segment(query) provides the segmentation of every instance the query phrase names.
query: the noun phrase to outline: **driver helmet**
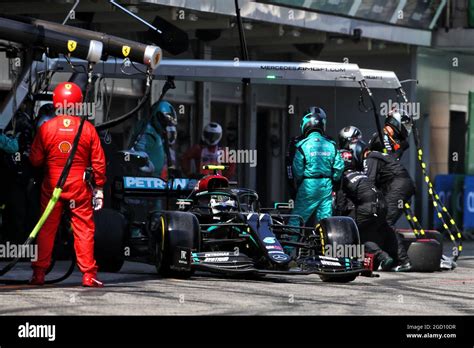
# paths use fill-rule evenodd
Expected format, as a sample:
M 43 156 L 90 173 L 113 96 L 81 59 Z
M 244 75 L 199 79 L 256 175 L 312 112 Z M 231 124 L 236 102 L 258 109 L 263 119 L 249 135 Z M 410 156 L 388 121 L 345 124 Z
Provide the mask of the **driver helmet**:
M 157 128 L 166 129 L 166 127 L 171 126 L 176 127 L 177 123 L 177 114 L 173 106 L 167 101 L 161 101 L 153 104 L 151 108 L 152 120 L 152 124 Z
M 400 109 L 392 109 L 387 116 L 385 121 L 385 125 L 390 127 L 394 131 L 395 135 L 402 139 L 406 139 L 410 134 L 412 129 L 413 123 L 412 119 L 405 110 Z
M 228 212 L 237 211 L 237 203 L 232 197 L 225 195 L 212 195 L 210 201 L 210 205 L 213 214 L 216 214 Z
M 202 132 L 202 141 L 209 146 L 214 146 L 218 144 L 222 137 L 222 128 L 220 124 L 216 122 L 211 122 L 205 126 Z
M 347 126 L 340 130 L 339 135 L 339 148 L 342 149 L 348 149 L 350 144 L 355 142 L 361 139 L 362 137 L 362 133 L 359 128 L 358 128 L 354 126 Z
M 302 135 L 306 137 L 312 132 L 317 131 L 321 133 L 321 134 L 325 134 L 326 130 L 326 121 L 327 117 L 325 111 L 321 108 L 315 106 L 311 106 L 305 113 L 301 121 L 300 127 Z

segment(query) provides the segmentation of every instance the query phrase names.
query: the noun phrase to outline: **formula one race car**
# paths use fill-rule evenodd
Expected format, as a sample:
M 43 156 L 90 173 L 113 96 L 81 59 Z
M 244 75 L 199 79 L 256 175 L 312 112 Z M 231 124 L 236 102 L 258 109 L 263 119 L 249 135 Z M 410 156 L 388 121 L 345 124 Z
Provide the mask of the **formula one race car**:
M 327 255 L 325 246 L 339 245 L 360 250 L 359 235 L 356 225 L 352 219 L 347 217 L 334 217 L 322 220 L 316 227 L 296 226 L 288 226 L 287 221 L 291 215 L 284 213 L 289 207 L 279 203 L 274 209 L 260 209 L 257 193 L 253 190 L 230 187 L 227 178 L 216 174 L 207 176 L 199 181 L 187 198 L 177 199 L 176 204 L 180 211 L 172 211 L 157 209 L 148 214 L 146 221 L 131 224 L 141 227 L 141 237 L 135 238 L 129 221 L 125 234 L 125 240 L 114 243 L 116 252 L 125 245 L 132 255 L 125 255 L 131 260 L 154 264 L 161 275 L 176 277 L 189 277 L 197 270 L 231 275 L 242 274 L 284 274 L 288 275 L 305 274 L 318 274 L 323 281 L 350 282 L 360 275 L 370 276 L 371 272 L 364 268 L 364 262 L 361 258 L 338 255 Z M 158 178 L 142 178 L 122 177 L 116 182 L 115 188 L 121 201 L 136 200 L 141 196 L 163 194 L 166 183 Z M 98 249 L 103 249 L 98 254 L 99 265 L 104 269 L 104 257 L 99 254 L 107 254 L 105 265 L 107 269 L 117 271 L 123 260 L 119 253 L 111 251 L 110 243 L 99 243 Z M 97 229 L 108 230 L 111 219 L 104 216 L 96 220 L 102 221 Z M 221 166 L 207 166 L 211 170 L 222 170 Z M 168 193 L 177 187 L 173 186 L 166 189 Z M 104 235 L 104 231 L 97 231 L 98 235 Z M 96 241 L 102 239 L 96 235 Z M 107 215 L 112 211 L 101 213 Z M 115 257 L 116 267 L 112 261 Z

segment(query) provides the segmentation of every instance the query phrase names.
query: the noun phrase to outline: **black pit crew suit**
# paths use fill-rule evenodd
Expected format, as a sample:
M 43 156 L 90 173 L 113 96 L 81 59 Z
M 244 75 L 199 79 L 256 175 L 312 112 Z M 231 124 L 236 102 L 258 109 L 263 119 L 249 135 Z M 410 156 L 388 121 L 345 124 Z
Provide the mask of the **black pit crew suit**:
M 386 221 L 391 228 L 395 230 L 395 224 L 402 214 L 404 202 L 408 201 L 415 192 L 415 186 L 408 173 L 401 163 L 388 154 L 385 154 L 375 151 L 369 153 L 364 162 L 365 171 L 368 178 L 368 182 L 381 190 L 385 198 L 387 205 L 387 210 Z M 401 264 L 406 264 L 409 260 L 407 254 L 400 237 L 395 233 L 397 240 L 398 248 L 398 259 Z
M 381 190 L 387 203 L 387 221 L 389 225 L 393 227 L 403 212 L 403 203 L 409 200 L 415 191 L 415 186 L 407 171 L 399 161 L 395 160 L 392 156 L 375 151 L 371 151 L 365 160 L 364 165 L 366 173 L 370 183 Z
M 342 180 L 342 190 L 338 191 L 336 199 L 336 208 L 340 214 L 351 216 L 357 222 L 361 240 L 365 248 L 365 252 L 374 255 L 374 269 L 377 269 L 382 262 L 390 258 L 401 263 L 408 261 L 405 249 L 398 250 L 398 242 L 396 233 L 386 220 L 387 207 L 385 199 L 380 190 L 376 188 L 374 184 L 370 182 L 365 173 L 349 169 L 344 172 Z
M 370 149 L 373 151 L 383 152 L 385 148 L 388 153 L 396 159 L 396 160 L 400 160 L 404 153 L 409 147 L 409 143 L 407 139 L 402 139 L 395 137 L 390 137 L 384 129 L 383 136 L 384 141 L 380 143 L 380 139 L 378 133 L 374 133 L 370 142 Z

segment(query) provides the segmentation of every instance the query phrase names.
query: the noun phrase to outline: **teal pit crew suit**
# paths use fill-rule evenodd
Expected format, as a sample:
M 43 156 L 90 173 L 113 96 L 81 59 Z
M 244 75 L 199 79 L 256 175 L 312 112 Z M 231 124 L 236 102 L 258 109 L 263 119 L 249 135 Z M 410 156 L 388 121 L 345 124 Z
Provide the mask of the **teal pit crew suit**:
M 306 223 L 315 212 L 315 221 L 332 216 L 332 197 L 333 185 L 332 183 L 339 180 L 344 170 L 344 163 L 336 148 L 335 142 L 329 139 L 324 135 L 326 126 L 326 116 L 323 110 L 316 107 L 311 107 L 301 121 L 301 131 L 305 137 L 296 144 L 296 151 L 292 166 L 297 185 L 297 193 L 294 207 L 292 214 L 300 215 Z M 298 226 L 300 223 L 299 218 L 293 217 L 289 221 L 289 225 Z
M 0 149 L 9 154 L 13 154 L 19 151 L 19 146 L 17 137 L 13 138 L 8 136 L 4 134 L 0 131 Z
M 151 109 L 151 120 L 146 125 L 145 129 L 139 136 L 136 143 L 133 147 L 134 150 L 146 153 L 152 165 L 143 169 L 155 177 L 161 177 L 164 168 L 166 164 L 167 158 L 165 144 L 168 140 L 167 135 L 167 127 L 177 125 L 177 118 L 175 110 L 169 102 L 165 101 L 154 103 Z
M 148 159 L 148 163 L 145 167 L 140 167 L 140 171 L 152 177 L 160 177 L 165 180 L 168 180 L 167 161 L 169 150 L 168 146 L 169 136 L 168 128 L 171 127 L 175 128 L 177 124 L 177 115 L 175 109 L 168 101 L 161 101 L 153 104 L 151 108 L 151 118 L 142 131 L 138 136 L 136 141 L 132 148 L 135 152 L 143 153 Z M 163 199 L 157 199 L 151 204 L 153 209 L 163 209 Z M 132 230 L 132 237 L 142 237 L 140 229 Z M 139 203 L 142 205 L 147 203 Z

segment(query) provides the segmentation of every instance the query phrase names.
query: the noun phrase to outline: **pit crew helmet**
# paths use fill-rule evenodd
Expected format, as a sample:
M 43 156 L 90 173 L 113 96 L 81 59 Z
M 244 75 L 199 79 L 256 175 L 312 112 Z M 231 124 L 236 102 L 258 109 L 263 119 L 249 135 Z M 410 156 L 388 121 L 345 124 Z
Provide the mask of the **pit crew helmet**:
M 348 149 L 350 144 L 355 142 L 361 139 L 362 137 L 362 133 L 359 128 L 358 128 L 354 126 L 347 126 L 340 130 L 339 135 L 339 148 L 342 149 Z
M 83 103 L 83 96 L 81 88 L 76 84 L 72 82 L 62 82 L 54 89 L 53 94 L 53 104 L 55 109 L 68 108 L 72 105 L 74 106 L 79 103 Z M 62 113 L 66 114 L 66 110 L 63 110 Z
M 225 195 L 212 195 L 210 201 L 209 205 L 210 205 L 213 214 L 217 214 L 221 213 L 237 211 L 237 203 L 232 197 Z
M 321 133 L 321 134 L 325 134 L 326 130 L 326 122 L 327 116 L 323 109 L 315 106 L 311 106 L 305 113 L 301 121 L 300 127 L 302 135 L 306 137 L 312 132 L 317 131 Z
M 365 159 L 365 155 L 366 153 L 369 149 L 367 143 L 366 143 L 362 140 L 358 140 L 358 141 L 349 145 L 349 148 L 352 153 L 353 158 L 353 162 L 356 168 L 360 170 L 363 168 L 363 164 Z
M 211 122 L 205 126 L 202 132 L 202 134 L 201 138 L 204 143 L 210 146 L 214 146 L 218 144 L 220 141 L 222 137 L 222 128 L 220 124 L 216 122 Z
M 166 127 L 171 126 L 177 127 L 177 114 L 173 106 L 167 101 L 161 101 L 153 104 L 151 108 L 151 112 L 152 118 L 151 118 L 153 126 L 156 128 L 166 129 Z
M 402 139 L 406 139 L 410 134 L 412 129 L 413 123 L 412 119 L 405 110 L 392 109 L 388 115 L 385 121 L 385 125 L 391 127 L 395 133 L 395 135 Z

